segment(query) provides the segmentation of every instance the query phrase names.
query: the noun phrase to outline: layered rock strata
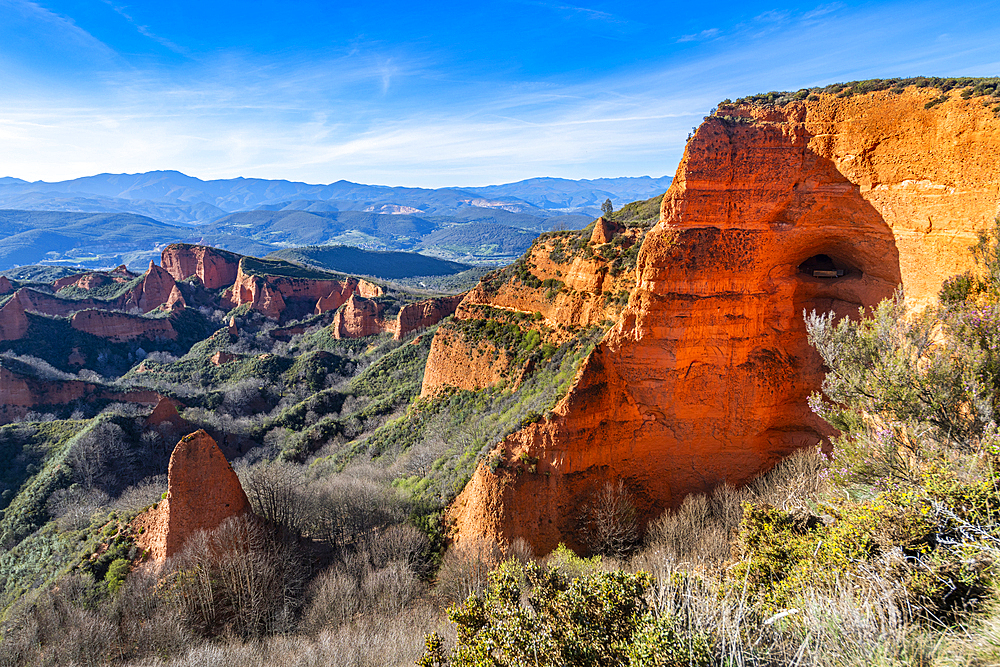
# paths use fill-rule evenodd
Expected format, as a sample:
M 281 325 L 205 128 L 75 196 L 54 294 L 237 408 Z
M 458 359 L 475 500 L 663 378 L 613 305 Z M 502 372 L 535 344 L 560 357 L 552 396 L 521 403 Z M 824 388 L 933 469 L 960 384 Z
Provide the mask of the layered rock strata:
M 247 304 L 254 310 L 271 319 L 278 320 L 289 305 L 296 303 L 307 306 L 304 311 L 311 314 L 320 314 L 338 309 L 354 294 L 368 299 L 382 296 L 384 292 L 381 287 L 362 279 L 347 277 L 340 279 L 304 278 L 282 275 L 266 275 L 247 270 L 245 258 L 240 261 L 235 280 L 230 288 L 223 294 L 223 303 L 231 309 Z
M 19 373 L 0 365 L 0 424 L 5 424 L 25 417 L 29 412 L 41 410 L 51 406 L 65 405 L 80 400 L 108 400 L 138 403 L 153 406 L 160 400 L 161 396 L 155 392 L 146 390 L 123 392 L 113 391 L 99 385 L 79 380 L 48 380 Z
M 141 548 L 148 550 L 151 562 L 160 563 L 182 551 L 189 538 L 198 532 L 214 530 L 228 518 L 251 513 L 251 508 L 237 476 L 214 440 L 202 429 L 179 440 L 172 454 L 169 463 L 167 496 L 154 508 L 138 516 L 133 523 L 139 535 L 136 541 Z
M 572 388 L 548 419 L 507 437 L 496 452 L 508 463 L 493 472 L 483 464 L 450 510 L 459 538 L 484 534 L 507 542 L 522 536 L 542 553 L 563 540 L 582 547 L 577 524 L 581 508 L 606 481 L 625 480 L 645 520 L 677 504 L 686 495 L 724 482 L 743 483 L 797 448 L 817 445 L 829 429 L 807 408 L 806 397 L 819 386 L 823 373 L 819 358 L 806 342 L 803 309 L 850 315 L 892 294 L 900 283 L 916 305 L 933 299 L 943 279 L 972 267 L 969 249 L 978 231 L 995 218 L 1000 200 L 1000 120 L 977 100 L 952 99 L 930 105 L 940 92 L 911 88 L 902 94 L 886 92 L 842 98 L 829 95 L 780 107 L 741 105 L 721 107 L 694 134 L 662 205 L 661 219 L 642 245 L 628 304 L 605 340 L 584 363 Z M 533 475 L 516 469 L 521 454 L 539 459 Z
M 162 318 L 143 317 L 120 312 L 99 310 L 84 310 L 75 313 L 70 319 L 71 326 L 77 330 L 116 342 L 124 342 L 141 339 L 154 341 L 177 340 L 178 334 L 169 318 Z

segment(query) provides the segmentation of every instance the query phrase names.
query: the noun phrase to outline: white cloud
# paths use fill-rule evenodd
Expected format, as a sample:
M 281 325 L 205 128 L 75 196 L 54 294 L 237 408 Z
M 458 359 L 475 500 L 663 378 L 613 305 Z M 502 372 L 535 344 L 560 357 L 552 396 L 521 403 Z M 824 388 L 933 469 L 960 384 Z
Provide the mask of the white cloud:
M 915 37 L 941 34 L 946 28 L 920 8 L 903 16 L 896 5 L 858 11 L 826 4 L 799 16 L 780 18 L 788 24 L 778 33 L 764 27 L 774 16 L 728 30 L 708 28 L 698 49 L 658 62 L 646 62 L 584 82 L 487 80 L 456 65 L 447 66 L 432 53 L 413 54 L 402 47 L 376 49 L 364 44 L 336 57 L 261 58 L 232 52 L 167 73 L 120 67 L 108 75 L 103 86 L 90 90 L 39 87 L 7 88 L 0 105 L 0 176 L 54 180 L 96 173 L 176 169 L 202 178 L 248 176 L 329 182 L 341 179 L 397 185 L 471 185 L 548 175 L 571 178 L 673 173 L 689 131 L 721 98 L 863 78 L 919 74 L 986 75 L 998 69 L 990 30 L 947 27 L 949 33 L 965 29 L 961 47 Z M 61 32 L 79 30 L 57 16 L 41 14 Z M 89 50 L 105 48 L 76 33 Z M 30 3 L 17 3 L 33 12 L 42 9 Z

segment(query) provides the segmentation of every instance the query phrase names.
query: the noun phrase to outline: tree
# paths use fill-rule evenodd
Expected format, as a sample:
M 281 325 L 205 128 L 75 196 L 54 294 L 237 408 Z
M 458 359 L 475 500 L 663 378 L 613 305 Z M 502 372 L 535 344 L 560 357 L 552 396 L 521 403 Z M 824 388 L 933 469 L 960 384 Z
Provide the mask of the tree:
M 610 216 L 613 211 L 613 205 L 609 197 L 601 206 L 602 214 L 605 216 Z
M 591 502 L 584 506 L 581 521 L 585 541 L 592 552 L 617 558 L 625 558 L 639 545 L 641 534 L 637 511 L 631 495 L 621 479 L 614 483 L 608 482 L 595 494 Z

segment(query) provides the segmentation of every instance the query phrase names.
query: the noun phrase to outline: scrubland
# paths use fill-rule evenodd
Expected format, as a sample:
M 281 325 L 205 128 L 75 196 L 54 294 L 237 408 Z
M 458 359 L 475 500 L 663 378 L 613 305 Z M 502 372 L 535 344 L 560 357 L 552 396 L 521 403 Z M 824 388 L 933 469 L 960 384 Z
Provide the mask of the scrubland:
M 551 349 L 508 335 L 512 355 L 537 356 L 538 373 L 514 392 L 499 388 L 415 402 L 427 340 L 331 342 L 315 331 L 276 345 L 251 329 L 151 363 L 154 375 L 138 381 L 189 394 L 188 421 L 258 443 L 235 466 L 260 521 L 233 519 L 193 541 L 155 575 L 142 563 L 126 528 L 130 517 L 159 498 L 166 480 L 149 473 L 162 467 L 170 434 L 146 435 L 139 416 L 114 408 L 93 419 L 36 421 L 4 427 L 0 444 L 24 461 L 5 484 L 29 484 L 7 507 L 0 564 L 4 601 L 0 665 L 270 666 L 297 665 L 790 665 L 988 665 L 1000 663 L 997 559 L 1000 554 L 1000 437 L 996 419 L 1000 390 L 1000 226 L 983 235 L 976 248 L 978 272 L 948 280 L 933 307 L 911 310 L 902 294 L 850 320 L 806 312 L 808 335 L 830 371 L 811 407 L 840 432 L 823 448 L 801 450 L 749 485 L 691 497 L 647 526 L 638 525 L 627 483 L 599 488 L 582 514 L 591 553 L 533 554 L 529 546 L 468 539 L 450 546 L 442 509 L 497 439 L 550 408 L 600 331 Z M 197 361 L 224 347 L 244 356 L 227 373 Z M 142 456 L 129 459 L 130 444 L 145 443 Z M 129 460 L 131 468 L 98 464 L 103 460 Z

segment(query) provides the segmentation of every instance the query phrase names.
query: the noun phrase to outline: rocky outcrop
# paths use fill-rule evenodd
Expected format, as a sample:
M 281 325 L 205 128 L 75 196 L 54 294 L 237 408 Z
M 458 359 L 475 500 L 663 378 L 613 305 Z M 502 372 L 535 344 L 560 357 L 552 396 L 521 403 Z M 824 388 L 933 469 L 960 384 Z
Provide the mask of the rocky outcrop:
M 600 245 L 610 242 L 616 234 L 624 231 L 624 228 L 614 221 L 610 221 L 602 217 L 597 219 L 590 241 L 593 245 Z
M 210 357 L 210 362 L 215 366 L 220 366 L 238 359 L 238 356 L 232 353 L 222 351 L 218 351 Z
M 150 391 L 117 392 L 93 383 L 70 379 L 45 379 L 15 371 L 0 364 L 0 424 L 5 424 L 24 417 L 30 412 L 68 404 L 80 400 L 110 400 L 155 405 L 161 397 L 157 393 Z
M 429 359 L 433 358 L 433 365 L 429 361 L 425 368 L 421 397 L 426 398 L 433 397 L 445 388 L 452 387 L 470 390 L 477 390 L 491 386 L 507 379 L 510 375 L 511 366 L 508 357 L 496 346 L 488 341 L 477 341 L 473 343 L 465 338 L 460 330 L 444 328 L 438 330 L 431 344 L 431 350 Z
M 367 299 L 383 296 L 384 290 L 379 286 L 362 279 L 348 277 L 342 278 L 298 277 L 293 274 L 300 268 L 295 265 L 280 263 L 270 263 L 245 257 L 240 263 L 233 286 L 223 295 L 223 304 L 232 309 L 249 303 L 252 310 L 259 312 L 271 319 L 278 320 L 289 306 L 296 306 L 297 315 L 310 314 L 320 314 L 338 309 L 354 294 Z M 269 273 L 267 268 L 273 268 L 276 273 Z M 287 272 L 294 275 L 283 275 Z
M 98 300 L 90 298 L 86 299 L 65 299 L 29 288 L 23 287 L 16 292 L 16 296 L 26 311 L 48 315 L 65 317 L 71 315 L 75 312 L 86 309 L 94 309 L 111 310 L 116 307 L 116 303 Z
M 0 276 L 0 295 L 8 294 L 14 291 L 14 288 L 12 284 L 6 276 Z
M 413 332 L 436 324 L 445 318 L 455 313 L 458 306 L 466 294 L 435 298 L 421 301 L 403 306 L 400 310 L 393 328 L 394 339 L 399 340 Z
M 137 545 L 148 551 L 150 559 L 155 563 L 160 563 L 180 552 L 189 538 L 198 532 L 213 530 L 228 518 L 251 513 L 251 508 L 237 476 L 214 440 L 202 429 L 181 439 L 171 455 L 168 473 L 168 490 L 166 498 L 153 509 L 138 516 L 133 523 L 138 534 Z
M 635 285 L 634 271 L 614 270 L 614 262 L 594 252 L 593 242 L 574 245 L 580 238 L 578 234 L 556 232 L 538 239 L 521 260 L 500 272 L 487 276 L 461 300 L 455 312 L 455 323 L 443 325 L 432 343 L 422 385 L 421 397 L 434 396 L 447 387 L 477 390 L 506 378 L 508 364 L 489 370 L 482 369 L 467 374 L 453 366 L 464 357 L 477 360 L 471 364 L 478 369 L 489 358 L 504 356 L 498 348 L 483 340 L 466 340 L 461 322 L 482 319 L 495 319 L 499 310 L 507 324 L 516 323 L 521 328 L 538 330 L 546 341 L 556 344 L 566 341 L 579 331 L 617 318 L 624 305 L 624 298 Z M 625 248 L 641 242 L 645 229 L 620 229 L 618 233 Z
M 506 541 L 524 537 L 541 553 L 564 541 L 579 547 L 578 510 L 605 481 L 623 479 L 635 496 L 643 518 L 651 518 L 689 494 L 724 482 L 742 483 L 797 448 L 816 445 L 829 431 L 805 403 L 822 379 L 821 362 L 806 341 L 802 310 L 834 311 L 847 316 L 890 295 L 899 283 L 915 303 L 932 300 L 944 278 L 969 268 L 975 233 L 997 215 L 1000 198 L 1000 120 L 977 100 L 952 99 L 926 107 L 940 92 L 912 87 L 902 94 L 884 92 L 765 107 L 745 105 L 722 107 L 695 132 L 662 205 L 661 220 L 642 243 L 628 304 L 605 340 L 584 363 L 571 390 L 550 417 L 508 437 L 496 452 L 511 464 L 494 472 L 482 464 L 450 510 L 460 537 L 483 534 Z M 518 455 L 537 457 L 536 474 L 516 474 Z
M 236 282 L 238 267 L 241 256 L 228 252 L 205 246 L 185 244 L 171 244 L 161 252 L 161 265 L 177 282 L 192 277 L 197 277 L 206 288 L 212 290 L 224 288 Z
M 98 272 L 87 272 L 76 274 L 58 279 L 53 283 L 53 289 L 57 291 L 66 287 L 74 287 L 83 290 L 90 290 L 113 282 L 112 278 L 106 274 Z
M 157 341 L 168 340 L 176 340 L 178 334 L 169 318 L 155 318 L 132 315 L 120 312 L 96 310 L 85 310 L 75 313 L 70 320 L 71 326 L 80 331 L 116 342 L 123 342 L 141 339 Z
M 155 427 L 167 425 L 175 429 L 182 429 L 191 425 L 180 415 L 177 409 L 177 403 L 166 397 L 160 397 L 151 414 L 146 419 L 144 424 L 148 427 Z
M 28 320 L 21 300 L 17 294 L 0 308 L 0 341 L 8 341 L 19 340 L 24 337 L 27 332 L 28 326 Z
M 170 310 L 184 307 L 184 301 L 173 277 L 169 272 L 150 261 L 149 267 L 142 280 L 125 298 L 122 307 L 127 310 L 135 308 L 144 313 L 150 312 L 164 306 Z
M 383 332 L 385 325 L 381 318 L 383 306 L 375 301 L 352 294 L 345 304 L 336 313 L 330 327 L 333 337 L 337 339 L 350 338 L 358 338 L 378 334 Z

